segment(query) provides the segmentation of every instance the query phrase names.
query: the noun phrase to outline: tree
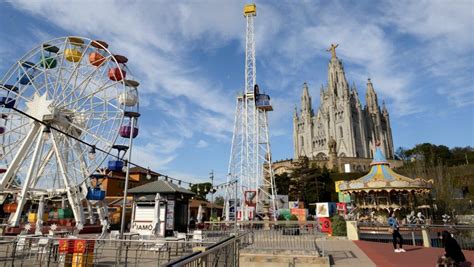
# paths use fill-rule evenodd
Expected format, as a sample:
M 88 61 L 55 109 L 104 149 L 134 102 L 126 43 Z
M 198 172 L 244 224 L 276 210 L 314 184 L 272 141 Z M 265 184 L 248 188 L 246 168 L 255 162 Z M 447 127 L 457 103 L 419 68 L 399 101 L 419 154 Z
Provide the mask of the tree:
M 191 191 L 195 193 L 195 198 L 201 200 L 206 200 L 206 196 L 210 191 L 212 188 L 212 184 L 208 182 L 204 183 L 194 184 L 191 186 Z
M 225 201 L 223 196 L 216 196 L 214 202 L 214 204 L 221 206 L 224 206 L 224 201 Z
M 278 194 L 284 195 L 288 195 L 290 183 L 290 176 L 286 172 L 279 175 L 277 174 L 274 176 L 275 180 L 276 192 L 277 190 Z

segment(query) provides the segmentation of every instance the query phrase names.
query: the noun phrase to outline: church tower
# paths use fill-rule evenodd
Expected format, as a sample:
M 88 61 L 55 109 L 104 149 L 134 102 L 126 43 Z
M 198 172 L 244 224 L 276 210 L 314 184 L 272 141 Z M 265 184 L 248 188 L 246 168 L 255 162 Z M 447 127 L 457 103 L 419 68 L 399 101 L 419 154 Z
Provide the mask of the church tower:
M 329 145 L 331 145 L 331 154 L 340 157 L 351 157 L 370 158 L 372 154 L 371 150 L 376 142 L 383 143 L 384 153 L 389 157 L 393 157 L 393 144 L 389 116 L 385 105 L 380 109 L 375 91 L 369 78 L 367 83 L 366 104 L 363 109 L 355 84 L 350 89 L 346 78 L 342 61 L 337 58 L 336 51 L 337 45 L 333 44 L 327 51 L 332 54 L 328 64 L 328 76 L 326 88 L 320 87 L 320 105 L 315 114 L 312 108 L 311 98 L 308 85 L 304 82 L 301 100 L 301 115 L 295 109 L 293 120 L 294 128 L 293 132 L 294 146 L 294 159 L 304 156 L 316 159 L 328 159 L 330 150 Z

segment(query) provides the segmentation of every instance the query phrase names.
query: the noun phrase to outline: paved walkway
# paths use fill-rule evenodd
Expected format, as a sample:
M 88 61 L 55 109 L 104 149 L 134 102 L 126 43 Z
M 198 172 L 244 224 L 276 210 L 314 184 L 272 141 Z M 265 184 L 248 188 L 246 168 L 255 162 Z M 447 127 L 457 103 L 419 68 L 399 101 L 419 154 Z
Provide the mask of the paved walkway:
M 355 244 L 351 241 L 345 240 L 318 240 L 317 243 L 321 250 L 325 251 L 326 255 L 330 256 L 330 260 L 331 266 L 344 267 L 369 267 L 376 266 L 370 258 Z
M 364 241 L 354 241 L 355 244 L 374 262 L 376 266 L 391 267 L 399 266 L 408 267 L 412 266 L 415 267 L 422 267 L 427 266 L 432 267 L 436 265 L 436 262 L 439 257 L 444 254 L 444 249 L 438 248 L 428 248 L 417 246 L 402 246 L 408 252 L 404 253 L 395 253 L 393 250 L 393 245 L 388 243 L 383 243 Z M 474 251 L 463 251 L 464 255 L 466 256 L 467 260 L 474 264 Z

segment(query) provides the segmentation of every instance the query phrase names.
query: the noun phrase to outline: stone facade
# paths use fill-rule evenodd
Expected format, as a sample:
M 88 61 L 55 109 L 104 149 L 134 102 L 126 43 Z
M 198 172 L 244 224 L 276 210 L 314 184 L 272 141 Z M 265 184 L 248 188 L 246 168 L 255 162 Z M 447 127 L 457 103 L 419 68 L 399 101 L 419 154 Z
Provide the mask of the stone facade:
M 380 143 L 382 151 L 388 158 L 393 158 L 394 154 L 393 142 L 389 116 L 384 102 L 380 108 L 376 92 L 370 79 L 368 79 L 366 93 L 366 103 L 363 108 L 355 84 L 350 89 L 346 78 L 342 62 L 337 57 L 335 51 L 336 46 L 332 46 L 332 57 L 329 62 L 328 69 L 328 82 L 326 87 L 321 86 L 320 95 L 320 105 L 315 114 L 313 108 L 308 86 L 305 82 L 301 99 L 301 109 L 299 114 L 295 106 L 293 125 L 294 159 L 305 156 L 311 159 L 324 161 L 339 158 L 358 158 L 370 160 L 373 156 L 373 149 L 376 143 Z M 338 165 L 341 163 L 333 161 L 329 165 Z M 330 157 L 333 152 L 335 157 Z

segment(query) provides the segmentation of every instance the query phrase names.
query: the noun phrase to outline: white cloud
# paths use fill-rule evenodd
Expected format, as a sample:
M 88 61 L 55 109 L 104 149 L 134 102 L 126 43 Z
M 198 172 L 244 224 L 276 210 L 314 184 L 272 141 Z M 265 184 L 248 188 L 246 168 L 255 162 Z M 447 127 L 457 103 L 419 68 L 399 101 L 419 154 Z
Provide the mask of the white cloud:
M 208 146 L 208 143 L 207 142 L 203 140 L 199 140 L 197 144 L 196 145 L 197 148 L 204 148 Z
M 132 151 L 132 162 L 136 162 L 138 164 L 143 167 L 149 167 L 154 170 L 159 171 L 166 170 L 168 164 L 172 162 L 176 158 L 177 154 L 165 155 L 161 154 L 157 144 L 149 143 L 143 145 L 137 144 L 133 146 Z

